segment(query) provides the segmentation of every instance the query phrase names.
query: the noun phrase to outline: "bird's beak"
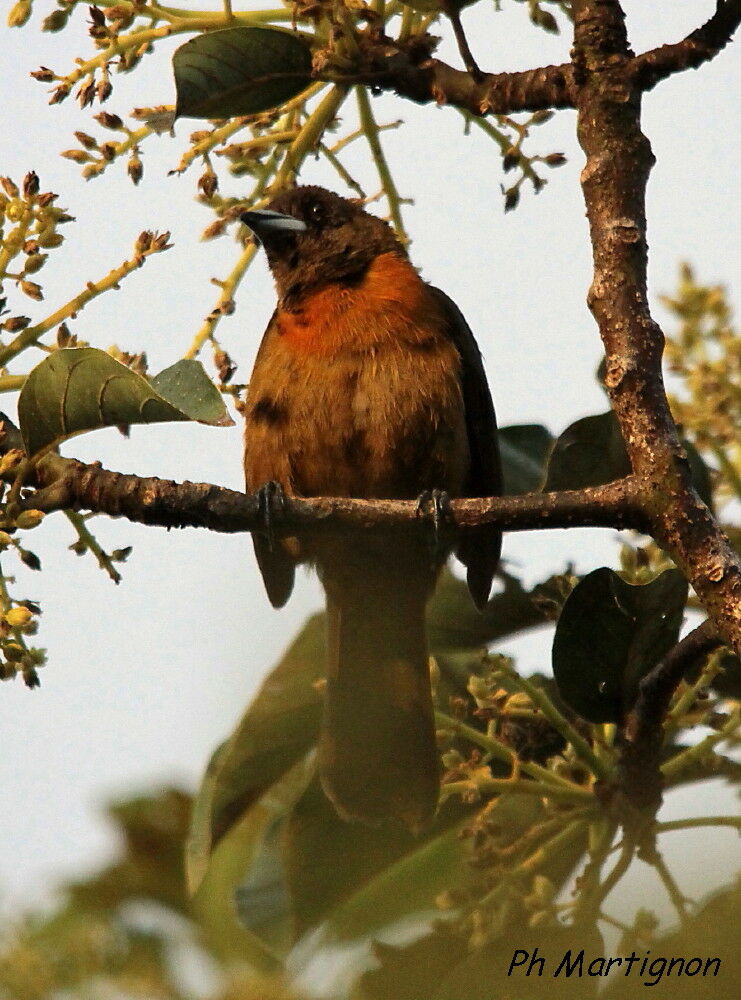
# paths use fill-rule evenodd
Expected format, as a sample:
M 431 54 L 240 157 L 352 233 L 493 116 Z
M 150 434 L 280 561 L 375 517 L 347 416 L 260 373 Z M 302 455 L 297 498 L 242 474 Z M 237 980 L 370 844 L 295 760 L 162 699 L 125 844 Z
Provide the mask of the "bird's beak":
M 267 209 L 243 212 L 239 219 L 252 230 L 258 240 L 263 243 L 275 234 L 291 232 L 298 233 L 307 231 L 306 223 L 292 216 Z

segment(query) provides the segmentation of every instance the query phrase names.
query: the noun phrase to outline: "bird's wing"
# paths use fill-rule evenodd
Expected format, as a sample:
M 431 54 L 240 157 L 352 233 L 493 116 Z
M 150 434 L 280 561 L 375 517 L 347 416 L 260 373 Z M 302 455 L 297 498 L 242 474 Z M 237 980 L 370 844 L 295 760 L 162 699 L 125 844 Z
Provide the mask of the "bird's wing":
M 501 495 L 503 483 L 495 412 L 479 349 L 473 334 L 460 310 L 453 300 L 442 291 L 431 286 L 431 290 L 438 297 L 446 317 L 448 332 L 461 358 L 461 379 L 471 464 L 465 497 L 484 497 Z M 467 530 L 459 540 L 456 554 L 467 569 L 467 583 L 474 602 L 480 610 L 486 605 L 500 555 L 502 536 L 498 529 L 486 525 Z
M 253 544 L 258 564 L 270 602 L 276 608 L 283 607 L 290 596 L 294 585 L 295 569 L 295 559 L 287 552 L 279 540 L 273 540 L 268 534 L 255 531 L 253 535 Z M 249 492 L 262 489 L 266 484 L 259 475 L 250 474 L 251 457 L 246 450 L 245 461 L 246 487 Z M 261 358 L 266 350 L 270 333 L 274 328 L 278 311 L 276 308 L 269 322 L 257 353 L 253 374 L 254 381 L 255 371 L 259 371 Z M 245 448 L 250 449 L 252 443 L 248 421 L 245 433 Z M 288 485 L 283 482 L 279 484 L 284 488 Z

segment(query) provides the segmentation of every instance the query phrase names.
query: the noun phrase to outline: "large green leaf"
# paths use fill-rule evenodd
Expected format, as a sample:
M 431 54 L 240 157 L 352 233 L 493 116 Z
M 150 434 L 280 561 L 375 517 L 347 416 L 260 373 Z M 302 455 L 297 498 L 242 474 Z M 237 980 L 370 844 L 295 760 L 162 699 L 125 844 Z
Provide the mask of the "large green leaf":
M 739 923 L 741 919 L 741 881 L 737 879 L 692 907 L 679 928 L 669 933 L 652 935 L 649 961 L 640 978 L 640 994 L 637 986 L 631 991 L 627 990 L 625 976 L 618 975 L 608 980 L 601 996 L 606 1000 L 628 1000 L 637 995 L 644 996 L 646 986 L 650 987 L 649 995 L 664 1000 L 730 1000 L 738 995 L 741 978 L 741 950 L 739 946 Z M 615 954 L 627 954 L 632 951 L 642 956 L 647 955 L 644 936 L 628 931 Z M 720 871 L 719 859 L 709 852 L 704 858 L 688 857 L 693 863 L 709 865 L 709 858 L 713 857 L 712 878 Z M 677 957 L 685 963 L 680 967 L 675 965 L 670 974 L 667 958 L 661 965 L 661 956 Z M 681 881 L 682 872 L 679 862 L 674 873 Z M 727 873 L 730 881 L 734 874 L 733 866 L 729 864 Z
M 676 643 L 687 597 L 687 582 L 678 570 L 667 570 L 649 584 L 642 586 L 630 586 L 612 570 L 603 567 L 590 573 L 579 582 L 565 602 L 556 629 L 552 653 L 554 675 L 563 700 L 581 716 L 593 722 L 619 722 L 634 700 L 639 681 Z
M 590 1000 L 597 997 L 601 986 L 601 977 L 587 974 L 592 959 L 605 955 L 604 943 L 595 923 L 584 923 L 577 927 L 553 925 L 536 928 L 515 925 L 488 946 L 476 949 L 452 969 L 432 995 L 430 1000 L 499 1000 L 506 997 L 515 1000 Z M 583 954 L 582 975 L 579 974 L 579 953 Z M 607 959 L 603 958 L 601 969 L 605 967 Z
M 544 478 L 546 460 L 553 443 L 552 435 L 543 425 L 529 424 L 508 426 L 499 429 L 498 434 L 503 471 L 505 495 L 513 495 L 536 491 L 540 488 Z
M 292 898 L 298 933 L 317 925 L 327 917 L 336 923 L 333 913 L 339 907 L 344 913 L 339 931 L 352 937 L 355 932 L 348 922 L 345 909 L 353 895 L 363 892 L 388 869 L 418 872 L 413 881 L 422 890 L 422 881 L 418 882 L 421 859 L 427 856 L 430 844 L 448 836 L 451 826 L 459 827 L 461 820 L 471 811 L 452 801 L 442 807 L 431 826 L 420 835 L 414 836 L 399 824 L 386 823 L 371 827 L 346 822 L 339 818 L 320 786 L 319 781 L 315 780 L 294 807 L 286 826 L 284 844 L 285 871 Z M 382 906 L 374 905 L 373 919 L 380 927 L 385 921 L 416 910 L 420 905 L 409 882 L 401 899 L 396 892 L 391 902 L 394 914 L 388 919 Z M 429 894 L 422 906 L 430 906 Z M 370 915 L 366 913 L 363 919 L 370 920 Z
M 254 27 L 236 27 L 197 35 L 176 50 L 173 60 L 177 97 L 176 117 L 219 118 L 256 114 L 278 106 L 300 93 L 310 84 L 312 59 L 310 49 L 302 39 L 294 33 L 276 28 Z
M 243 817 L 265 792 L 305 755 L 317 737 L 321 713 L 321 697 L 316 686 L 324 671 L 325 644 L 323 615 L 314 615 L 307 623 L 278 666 L 268 677 L 232 735 L 215 753 L 196 798 L 187 849 L 188 879 L 191 891 L 197 889 L 208 867 L 211 852 L 228 830 Z
M 208 869 L 191 903 L 209 947 L 226 962 L 247 962 L 265 970 L 273 969 L 292 944 L 295 922 L 280 853 L 286 817 L 314 774 L 313 760 L 305 756 L 286 772 L 232 825 L 211 854 Z
M 150 381 L 121 364 L 104 351 L 92 348 L 74 348 L 55 351 L 31 371 L 21 391 L 18 406 L 20 428 L 26 451 L 30 455 L 79 433 L 107 426 L 190 420 L 227 427 L 233 423 L 226 411 L 221 395 L 209 379 L 200 363 L 192 360 L 181 360 Z
M 631 470 L 629 461 L 618 424 L 612 411 L 582 418 L 569 426 L 556 440 L 548 462 L 546 478 L 543 489 L 548 492 L 601 485 L 627 475 Z

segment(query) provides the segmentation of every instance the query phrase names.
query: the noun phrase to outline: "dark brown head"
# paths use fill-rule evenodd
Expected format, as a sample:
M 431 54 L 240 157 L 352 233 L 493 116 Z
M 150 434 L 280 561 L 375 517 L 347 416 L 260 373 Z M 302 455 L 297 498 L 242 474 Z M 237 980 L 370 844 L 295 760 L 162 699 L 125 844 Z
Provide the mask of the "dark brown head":
M 335 282 L 352 284 L 361 280 L 373 260 L 380 254 L 394 252 L 405 257 L 406 253 L 386 222 L 365 212 L 360 206 L 318 186 L 302 186 L 282 193 L 273 200 L 265 211 L 245 212 L 240 218 L 253 232 L 265 249 L 281 303 L 289 306 L 307 292 Z

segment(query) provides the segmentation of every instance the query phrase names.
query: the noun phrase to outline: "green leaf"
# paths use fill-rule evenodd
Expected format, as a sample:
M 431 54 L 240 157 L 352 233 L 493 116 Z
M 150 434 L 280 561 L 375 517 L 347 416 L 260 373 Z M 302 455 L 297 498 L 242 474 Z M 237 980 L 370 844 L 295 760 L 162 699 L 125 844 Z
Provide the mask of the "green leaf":
M 584 923 L 577 927 L 556 925 L 533 929 L 522 925 L 512 927 L 495 941 L 474 951 L 452 969 L 432 995 L 432 1000 L 495 1000 L 506 997 L 521 1000 L 553 1000 L 560 997 L 570 1000 L 591 1000 L 598 997 L 602 977 L 588 974 L 589 962 L 606 954 L 603 940 L 595 923 Z M 582 974 L 579 974 L 578 955 L 584 954 Z M 569 977 L 565 973 L 571 961 L 573 971 Z M 601 968 L 605 968 L 608 959 L 603 956 Z
M 513 425 L 499 429 L 498 436 L 503 469 L 504 487 L 504 495 L 516 495 L 538 490 L 543 482 L 546 460 L 553 443 L 553 437 L 544 425 L 531 424 L 527 425 Z
M 345 908 L 353 894 L 363 893 L 374 880 L 383 879 L 388 870 L 409 872 L 411 866 L 416 868 L 431 843 L 447 836 L 451 826 L 458 827 L 463 817 L 471 812 L 452 801 L 443 806 L 431 827 L 416 837 L 399 824 L 385 823 L 370 828 L 341 820 L 315 779 L 296 804 L 286 825 L 284 844 L 285 869 L 299 934 L 329 918 L 335 923 L 334 911 L 339 907 L 343 914 L 337 931 L 342 935 L 354 936 L 354 925 L 348 924 Z M 407 884 L 402 900 L 395 892 L 391 901 L 393 912 L 391 919 L 430 905 L 430 896 L 421 905 Z M 364 913 L 361 919 L 379 921 L 379 926 L 388 920 L 377 898 L 372 913 Z M 426 883 L 419 881 L 419 888 L 427 892 Z
M 279 106 L 303 91 L 311 81 L 312 56 L 308 45 L 294 33 L 276 28 L 250 27 L 236 27 L 198 35 L 176 50 L 173 59 L 177 98 L 176 117 L 219 118 L 256 114 Z
M 200 362 L 190 359 L 182 359 L 152 378 L 151 385 L 161 398 L 182 412 L 187 419 L 209 424 L 224 426 L 231 426 L 234 422 L 229 418 L 224 405 L 223 398 L 206 374 Z
M 191 903 L 202 932 L 211 949 L 226 962 L 249 962 L 267 971 L 275 966 L 291 946 L 295 922 L 289 893 L 285 879 L 281 851 L 286 818 L 314 774 L 313 760 L 304 757 L 275 782 L 227 832 L 211 855 L 208 870 Z
M 187 849 L 187 871 L 190 890 L 195 892 L 207 869 L 211 853 L 220 840 L 277 781 L 303 757 L 316 740 L 321 717 L 321 697 L 315 685 L 324 674 L 325 644 L 323 615 L 313 615 L 278 665 L 268 677 L 229 740 L 216 751 L 196 798 Z
M 107 426 L 190 420 L 227 427 L 233 423 L 226 411 L 221 395 L 208 378 L 199 362 L 184 360 L 178 362 L 151 381 L 125 367 L 104 351 L 92 348 L 75 348 L 55 351 L 31 371 L 21 391 L 18 406 L 20 429 L 28 456 L 74 435 Z
M 242 876 L 232 895 L 240 923 L 259 939 L 267 947 L 282 956 L 286 954 L 294 941 L 296 923 L 293 897 L 287 880 L 285 843 L 287 838 L 286 829 L 295 806 L 314 777 L 314 763 L 312 755 L 307 755 L 281 776 L 248 812 L 237 830 L 244 828 L 252 830 L 253 846 L 249 861 L 243 855 Z M 216 857 L 219 861 L 236 831 L 232 830 L 216 851 Z
M 612 410 L 602 414 L 585 417 L 573 423 L 558 437 L 549 458 L 543 491 L 547 492 L 575 489 L 600 485 L 621 478 L 631 472 L 630 465 L 617 421 Z
M 741 978 L 741 950 L 738 945 L 738 929 L 741 918 L 741 883 L 737 879 L 703 899 L 693 904 L 679 928 L 663 934 L 653 933 L 651 937 L 651 960 L 656 962 L 650 972 L 641 975 L 641 985 L 650 987 L 650 996 L 665 1000 L 719 1000 L 736 996 Z M 645 934 L 637 934 L 631 929 L 625 933 L 616 953 L 625 954 L 634 951 L 640 955 L 646 953 Z M 607 982 L 601 996 L 605 1000 L 627 1000 L 624 976 L 616 976 Z M 726 856 L 710 853 L 710 847 L 698 863 L 712 856 L 716 864 L 708 870 L 709 878 L 715 878 L 726 864 L 729 878 L 734 874 L 731 849 Z M 660 956 L 679 957 L 685 964 L 668 972 L 668 961 L 663 968 L 657 960 Z M 691 852 L 677 853 L 675 877 L 682 877 L 682 859 L 695 861 L 695 853 Z M 700 965 L 696 962 L 689 964 L 695 956 L 700 957 Z
M 639 681 L 676 643 L 687 597 L 688 585 L 679 570 L 667 570 L 649 584 L 642 586 L 629 585 L 610 569 L 604 567 L 591 572 L 579 582 L 565 602 L 555 633 L 552 654 L 554 676 L 563 700 L 581 716 L 593 722 L 619 722 L 633 702 Z

